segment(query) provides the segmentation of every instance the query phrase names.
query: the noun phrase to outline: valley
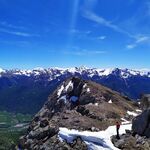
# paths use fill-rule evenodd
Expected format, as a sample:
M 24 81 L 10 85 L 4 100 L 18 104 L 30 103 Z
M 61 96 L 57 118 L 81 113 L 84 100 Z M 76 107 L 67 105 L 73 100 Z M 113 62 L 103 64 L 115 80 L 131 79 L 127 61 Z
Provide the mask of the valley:
M 6 150 L 15 149 L 16 146 L 19 141 L 20 136 L 21 136 L 26 133 L 27 128 L 32 118 L 32 116 L 30 115 L 26 115 L 18 113 L 18 114 L 6 112 L 7 111 L 0 111 L 0 150 Z

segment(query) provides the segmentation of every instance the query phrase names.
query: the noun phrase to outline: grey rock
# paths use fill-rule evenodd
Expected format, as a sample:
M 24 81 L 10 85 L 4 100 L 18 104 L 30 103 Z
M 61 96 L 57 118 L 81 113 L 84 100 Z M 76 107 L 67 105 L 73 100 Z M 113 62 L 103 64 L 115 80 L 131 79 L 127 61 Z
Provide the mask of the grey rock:
M 141 99 L 141 106 L 143 110 L 150 108 L 150 94 L 144 94 Z
M 141 114 L 133 119 L 132 123 L 132 127 L 133 133 L 138 134 L 144 136 L 150 137 L 150 109 L 145 110 L 142 114 Z

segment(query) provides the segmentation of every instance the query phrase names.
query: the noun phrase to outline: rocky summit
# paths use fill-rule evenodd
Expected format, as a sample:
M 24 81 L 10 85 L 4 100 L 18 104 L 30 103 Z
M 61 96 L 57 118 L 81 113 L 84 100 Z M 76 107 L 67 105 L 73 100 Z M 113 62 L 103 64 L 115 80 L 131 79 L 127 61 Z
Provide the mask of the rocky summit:
M 77 77 L 72 77 L 62 83 L 48 98 L 48 101 L 44 105 L 40 111 L 36 114 L 29 127 L 27 134 L 20 139 L 20 143 L 23 149 L 32 150 L 65 150 L 63 149 L 71 150 L 75 150 L 79 149 L 86 150 L 87 148 L 86 144 L 82 140 L 79 136 L 74 143 L 70 144 L 64 141 L 60 141 L 58 137 L 59 127 L 65 127 L 69 129 L 75 129 L 81 131 L 89 130 L 90 131 L 98 131 L 103 130 L 110 126 L 110 125 L 114 125 L 117 120 L 121 121 L 121 117 L 127 120 L 133 115 L 127 112 L 132 112 L 139 108 L 131 101 L 126 97 L 122 97 L 119 93 L 112 90 L 94 82 L 90 81 L 83 80 Z

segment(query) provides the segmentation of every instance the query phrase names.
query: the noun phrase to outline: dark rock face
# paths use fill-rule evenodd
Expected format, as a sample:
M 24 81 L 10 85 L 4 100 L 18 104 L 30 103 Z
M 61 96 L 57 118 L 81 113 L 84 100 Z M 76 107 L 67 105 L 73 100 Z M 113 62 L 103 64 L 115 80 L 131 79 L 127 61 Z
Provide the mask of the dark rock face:
M 82 150 L 87 149 L 85 144 L 80 137 L 74 141 L 72 145 L 68 144 L 65 141 L 61 143 L 58 139 L 57 134 L 59 130 L 59 127 L 65 127 L 71 129 L 76 129 L 82 131 L 84 130 L 97 131 L 104 129 L 111 125 L 115 124 L 116 120 L 120 119 L 127 114 L 127 110 L 132 111 L 137 109 L 134 105 L 132 101 L 127 100 L 118 93 L 96 83 L 90 81 L 86 81 L 76 77 L 73 77 L 62 83 L 53 93 L 53 94 L 49 96 L 48 100 L 39 112 L 35 117 L 30 125 L 28 130 L 28 134 L 23 137 L 21 141 L 23 149 L 32 149 L 39 150 L 46 149 L 44 150 L 55 149 L 77 150 L 82 149 Z M 72 98 L 72 97 L 75 97 L 74 102 Z M 111 100 L 111 103 L 108 102 Z
M 148 110 L 143 111 L 143 113 L 133 119 L 132 125 L 132 129 L 135 134 L 140 134 L 138 135 L 146 136 L 150 138 L 150 109 L 146 109 Z
M 144 94 L 141 99 L 141 106 L 143 110 L 150 108 L 150 94 Z

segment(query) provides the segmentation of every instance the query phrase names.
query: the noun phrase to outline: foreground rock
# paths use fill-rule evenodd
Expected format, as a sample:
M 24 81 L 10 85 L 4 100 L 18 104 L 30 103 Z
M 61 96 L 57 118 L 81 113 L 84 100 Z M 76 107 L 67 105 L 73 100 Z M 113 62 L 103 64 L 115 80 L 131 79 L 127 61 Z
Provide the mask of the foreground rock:
M 138 116 L 133 119 L 132 128 L 134 134 L 138 134 L 142 136 L 146 136 L 146 137 L 150 138 L 150 108 L 148 109 L 143 111 L 143 113 L 142 113 Z
M 86 145 L 82 141 L 79 136 L 76 140 L 72 145 L 68 144 L 64 141 L 64 142 L 59 141 L 57 135 L 60 127 L 65 127 L 71 129 L 76 129 L 81 131 L 88 130 L 93 131 L 97 131 L 106 129 L 109 125 L 114 125 L 117 120 L 121 120 L 126 115 L 126 119 L 132 117 L 126 111 L 134 112 L 138 108 L 127 98 L 123 97 L 118 93 L 96 83 L 79 79 L 80 78 L 73 77 L 60 85 L 57 90 L 55 90 L 53 94 L 49 96 L 48 100 L 39 112 L 34 118 L 28 129 L 28 133 L 23 137 L 21 138 L 20 142 L 23 149 L 34 150 L 53 150 L 57 149 L 68 150 L 72 149 L 75 150 L 83 149 L 81 150 L 87 149 Z
M 135 149 L 142 150 L 150 150 L 150 108 L 146 109 L 139 115 L 135 117 L 132 121 L 132 131 L 127 131 L 126 134 L 121 135 L 119 140 L 114 136 L 112 137 L 112 141 L 117 148 L 125 150 L 131 150 Z
M 143 110 L 150 108 L 150 94 L 144 94 L 143 96 L 142 94 L 141 102 L 141 106 Z
M 131 133 L 129 133 L 121 135 L 119 140 L 115 138 L 117 137 L 115 136 L 113 136 L 112 139 L 113 144 L 118 148 L 124 150 L 136 150 L 134 149 L 141 150 L 149 150 L 150 148 L 150 139 L 148 139 L 148 138 L 137 135 L 137 133 L 134 137 Z

